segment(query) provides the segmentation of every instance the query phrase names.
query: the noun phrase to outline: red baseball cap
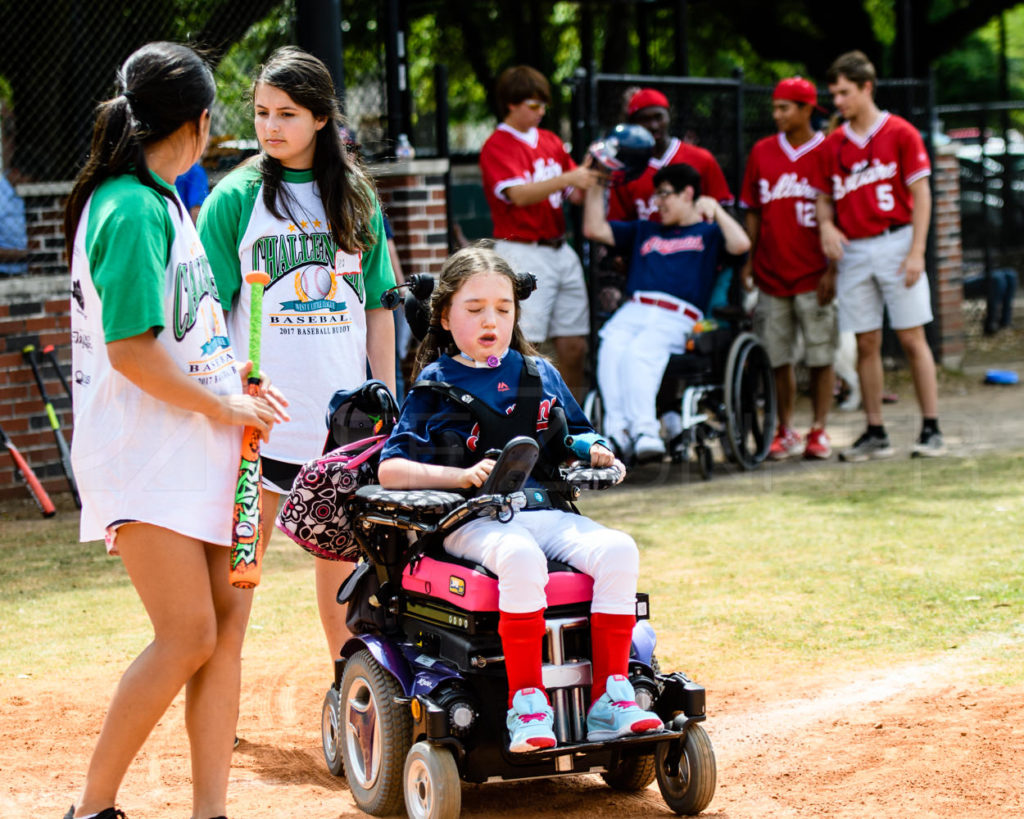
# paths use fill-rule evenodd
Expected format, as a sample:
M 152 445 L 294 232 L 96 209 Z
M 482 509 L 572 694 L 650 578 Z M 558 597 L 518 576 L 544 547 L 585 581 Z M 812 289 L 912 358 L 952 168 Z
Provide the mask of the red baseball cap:
M 667 97 L 659 91 L 649 88 L 645 88 L 634 93 L 628 102 L 627 111 L 628 117 L 632 115 L 643 108 L 655 106 L 669 109 L 669 103 Z
M 776 86 L 772 96 L 772 100 L 785 100 L 812 105 L 820 111 L 824 110 L 818 104 L 818 98 L 816 86 L 810 81 L 799 76 L 794 76 L 780 81 Z

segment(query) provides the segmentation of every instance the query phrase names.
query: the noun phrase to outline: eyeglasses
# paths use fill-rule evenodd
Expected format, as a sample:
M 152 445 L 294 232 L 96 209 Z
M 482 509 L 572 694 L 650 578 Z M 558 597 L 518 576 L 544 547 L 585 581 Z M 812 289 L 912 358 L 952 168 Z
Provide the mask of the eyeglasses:
M 528 99 L 522 102 L 530 111 L 536 111 L 547 108 L 547 103 L 538 100 Z
M 660 200 L 668 197 L 674 195 L 678 192 L 670 189 L 660 189 L 655 191 L 653 195 L 653 199 Z

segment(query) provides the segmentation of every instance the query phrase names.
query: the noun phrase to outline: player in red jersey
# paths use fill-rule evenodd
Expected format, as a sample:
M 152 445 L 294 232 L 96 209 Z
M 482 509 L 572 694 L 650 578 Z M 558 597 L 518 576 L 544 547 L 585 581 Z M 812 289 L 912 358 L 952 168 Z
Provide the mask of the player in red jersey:
M 681 163 L 689 164 L 699 172 L 704 193 L 724 205 L 733 204 L 733 197 L 720 167 L 712 154 L 707 150 L 685 142 L 669 134 L 670 114 L 668 99 L 657 89 L 645 88 L 634 92 L 627 105 L 628 122 L 645 127 L 655 139 L 654 155 L 642 175 L 627 183 L 614 184 L 609 191 L 608 217 L 609 221 L 661 220 L 654 196 L 653 176 L 661 167 Z
M 746 211 L 746 227 L 754 248 L 739 273 L 747 291 L 757 286 L 759 294 L 755 315 L 755 330 L 764 342 L 775 374 L 779 421 L 769 456 L 777 461 L 794 455 L 824 459 L 831 456 L 831 444 L 824 428 L 832 397 L 834 377 L 832 366 L 838 339 L 835 304 L 835 269 L 823 254 L 815 216 L 816 191 L 810 184 L 825 137 L 811 126 L 811 115 L 818 102 L 815 84 L 798 76 L 779 81 L 772 96 L 772 114 L 779 133 L 758 141 L 750 152 L 739 203 Z M 798 328 L 804 337 L 806 358 L 811 374 L 812 423 L 805 445 L 791 424 L 796 391 L 794 363 Z
M 857 336 L 858 367 L 868 428 L 853 446 L 840 454 L 841 460 L 856 461 L 890 456 L 894 453 L 882 421 L 883 373 L 881 355 L 883 308 L 888 310 L 890 321 L 907 357 L 923 419 L 921 432 L 911 451 L 914 456 L 938 456 L 946 452 L 937 421 L 938 407 L 935 363 L 923 329 L 933 318 L 925 264 L 925 249 L 931 211 L 930 164 L 921 136 L 906 120 L 878 108 L 874 101 L 875 69 L 863 52 L 854 51 L 841 55 L 830 67 L 827 77 L 834 104 L 847 122 L 827 138 L 815 184 L 819 191 L 817 210 L 824 253 L 838 262 L 837 287 L 840 329 L 853 331 Z
M 589 156 L 583 166 L 577 166 L 556 134 L 538 127 L 550 101 L 550 87 L 545 77 L 530 66 L 515 66 L 504 71 L 497 82 L 496 97 L 504 119 L 482 147 L 480 161 L 484 190 L 492 217 L 496 250 L 517 272 L 528 271 L 537 274 L 538 288 L 522 306 L 521 327 L 532 344 L 552 339 L 560 373 L 578 399 L 582 399 L 584 361 L 589 330 L 588 296 L 580 260 L 565 238 L 564 198 L 579 204 L 585 190 L 600 182 L 601 174 L 591 169 Z

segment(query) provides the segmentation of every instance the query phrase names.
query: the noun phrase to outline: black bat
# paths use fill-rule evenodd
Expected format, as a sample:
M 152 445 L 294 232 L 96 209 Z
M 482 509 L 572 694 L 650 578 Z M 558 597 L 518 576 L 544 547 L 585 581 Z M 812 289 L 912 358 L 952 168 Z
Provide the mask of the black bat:
M 61 432 L 59 419 L 46 391 L 40 369 L 35 346 L 30 344 L 23 348 L 23 356 L 30 365 L 53 432 L 58 449 L 60 453 L 62 467 L 68 481 L 76 507 L 81 508 L 81 502 L 76 481 L 72 470 L 70 449 Z
M 55 353 L 54 345 L 50 344 L 42 348 L 42 352 L 48 359 L 51 364 L 65 391 L 69 400 L 72 401 L 72 390 L 70 385 L 63 373 Z
M 0 446 L 6 449 L 10 453 L 16 468 L 25 482 L 36 503 L 45 517 L 52 517 L 56 511 L 55 507 L 39 480 L 30 467 L 26 459 L 0 427 Z

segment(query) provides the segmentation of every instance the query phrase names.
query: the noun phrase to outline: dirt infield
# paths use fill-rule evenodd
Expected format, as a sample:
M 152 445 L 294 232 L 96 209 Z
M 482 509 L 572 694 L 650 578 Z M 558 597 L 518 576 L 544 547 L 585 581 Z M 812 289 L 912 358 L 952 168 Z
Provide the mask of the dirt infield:
M 1024 814 L 1024 731 L 1019 716 L 1023 688 L 978 687 L 964 673 L 966 664 L 977 670 L 978 652 L 967 649 L 970 662 L 955 655 L 924 664 L 865 673 L 855 679 L 796 681 L 735 681 L 711 688 L 707 729 L 715 745 L 719 771 L 718 791 L 705 816 L 722 818 L 806 816 L 966 817 L 1019 816 Z M 325 769 L 317 732 L 324 679 L 314 672 L 287 672 L 246 656 L 239 749 L 235 752 L 231 791 L 232 815 L 268 819 L 288 816 L 333 817 L 358 815 L 344 781 L 333 777 Z M 60 681 L 19 680 L 5 691 L 0 707 L 0 767 L 4 772 L 0 801 L 7 815 L 60 816 L 80 782 L 102 716 L 94 693 L 112 686 L 109 668 L 90 676 Z M 655 786 L 639 794 L 612 793 L 596 775 L 559 780 L 464 787 L 463 814 L 484 817 L 605 817 L 670 815 Z M 188 815 L 187 749 L 184 740 L 182 700 L 178 698 L 132 767 L 120 800 L 129 817 L 183 817 Z
M 1024 725 L 1019 716 L 1024 687 L 979 684 L 997 670 L 988 644 L 958 646 L 924 661 L 892 668 L 869 668 L 838 678 L 810 671 L 797 678 L 774 677 L 769 669 L 749 668 L 745 679 L 707 680 L 709 717 L 706 727 L 717 751 L 718 791 L 704 816 L 737 819 L 744 817 L 1010 817 L 1024 815 Z M 330 678 L 316 625 L 296 640 L 296 646 L 267 655 L 246 647 L 239 745 L 234 757 L 230 795 L 232 816 L 265 819 L 295 816 L 326 818 L 358 815 L 344 780 L 331 777 L 323 763 L 319 734 L 321 701 Z M 65 669 L 63 677 L 24 675 L 0 682 L 0 805 L 5 815 L 61 816 L 79 788 L 117 671 L 103 661 L 95 667 Z M 464 787 L 463 814 L 484 817 L 605 817 L 670 815 L 655 786 L 637 795 L 612 792 L 595 776 L 578 776 L 557 780 Z M 955 455 L 1024 448 L 1023 389 L 983 388 L 975 375 L 944 380 L 942 425 Z M 119 804 L 132 819 L 186 817 L 189 813 L 188 755 L 183 725 L 183 701 L 179 696 L 129 771 Z M 910 443 L 917 422 L 911 394 L 903 389 L 900 404 L 886 411 L 897 445 Z M 861 415 L 837 416 L 834 426 L 837 445 L 852 440 L 860 430 Z M 661 634 L 662 643 L 680 645 L 680 636 Z M 1018 645 L 1024 634 L 1004 637 Z

